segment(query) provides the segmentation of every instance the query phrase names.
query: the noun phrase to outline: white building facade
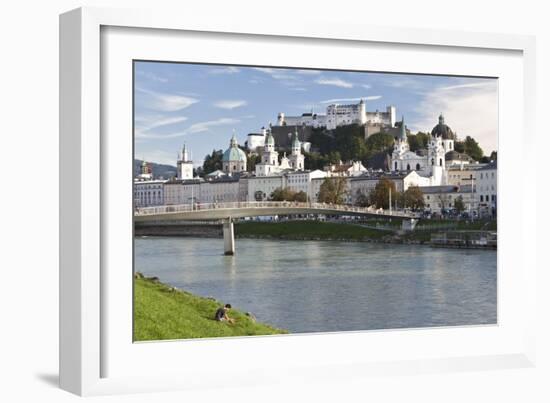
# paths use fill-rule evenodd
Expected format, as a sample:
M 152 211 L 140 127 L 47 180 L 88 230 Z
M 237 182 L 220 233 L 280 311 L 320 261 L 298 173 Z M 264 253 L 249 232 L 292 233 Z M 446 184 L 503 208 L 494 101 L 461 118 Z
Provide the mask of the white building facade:
M 471 185 L 458 186 L 448 185 L 443 185 L 441 186 L 431 186 L 422 188 L 425 210 L 434 213 L 441 214 L 443 210 L 453 210 L 457 199 L 461 198 L 464 208 L 464 212 L 472 214 L 478 209 L 478 204 L 475 195 L 475 188 L 472 189 Z
M 479 205 L 479 215 L 487 217 L 496 217 L 497 207 L 497 180 L 498 182 L 497 166 L 497 162 L 492 162 L 476 171 L 476 192 Z
M 165 204 L 164 193 L 164 180 L 135 180 L 134 183 L 134 207 L 144 207 L 164 205 Z
M 399 136 L 395 140 L 393 152 L 391 158 L 391 170 L 398 172 L 406 172 L 414 170 L 418 172 L 422 175 L 430 178 L 430 185 L 435 186 L 443 185 L 447 184 L 447 170 L 446 153 L 454 153 L 454 144 L 455 136 L 451 129 L 445 124 L 443 115 L 440 115 L 438 124 L 433 129 L 429 140 L 427 153 L 412 152 L 409 147 L 404 119 L 402 119 Z

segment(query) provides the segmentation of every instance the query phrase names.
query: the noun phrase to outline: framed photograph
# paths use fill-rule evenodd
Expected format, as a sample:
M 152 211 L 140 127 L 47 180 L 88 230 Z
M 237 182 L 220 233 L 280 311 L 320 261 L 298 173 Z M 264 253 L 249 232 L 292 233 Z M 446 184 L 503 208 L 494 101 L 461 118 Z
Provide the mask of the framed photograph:
M 383 373 L 390 374 L 527 367 L 534 363 L 535 243 L 527 241 L 534 232 L 535 214 L 525 190 L 535 186 L 535 175 L 524 178 L 515 166 L 533 153 L 534 39 L 520 36 L 330 25 L 307 23 L 288 32 L 275 23 L 202 20 L 168 13 L 95 9 L 72 10 L 60 17 L 61 174 L 60 343 L 60 383 L 65 390 L 84 395 L 210 387 L 214 378 L 223 386 L 330 379 Z

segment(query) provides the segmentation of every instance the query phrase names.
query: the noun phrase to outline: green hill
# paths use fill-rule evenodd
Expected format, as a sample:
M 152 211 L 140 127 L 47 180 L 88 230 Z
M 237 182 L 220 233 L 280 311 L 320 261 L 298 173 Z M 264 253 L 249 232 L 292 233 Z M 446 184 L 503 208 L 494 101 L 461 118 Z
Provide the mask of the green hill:
M 169 179 L 177 175 L 177 168 L 174 166 L 164 164 L 160 164 L 152 162 L 148 162 L 152 168 L 153 176 L 155 179 L 160 178 L 165 179 Z M 134 176 L 138 175 L 140 172 L 140 168 L 143 160 L 134 159 L 134 164 L 133 168 Z
M 242 312 L 232 308 L 228 315 L 235 320 L 234 324 L 213 320 L 216 310 L 224 303 L 207 298 L 199 297 L 187 292 L 175 289 L 152 279 L 144 278 L 138 274 L 134 280 L 134 341 L 221 337 L 281 334 L 287 331 L 256 322 Z

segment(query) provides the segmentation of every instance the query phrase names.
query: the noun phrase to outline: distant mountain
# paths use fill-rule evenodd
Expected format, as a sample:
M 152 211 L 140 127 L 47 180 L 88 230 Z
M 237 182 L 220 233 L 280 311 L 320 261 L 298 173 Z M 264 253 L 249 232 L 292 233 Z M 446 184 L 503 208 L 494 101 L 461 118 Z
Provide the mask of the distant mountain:
M 158 164 L 153 162 L 148 162 L 152 169 L 153 177 L 156 179 L 169 179 L 177 175 L 177 168 L 174 166 L 162 164 Z M 142 163 L 142 160 L 134 159 L 134 177 L 140 173 L 140 167 Z

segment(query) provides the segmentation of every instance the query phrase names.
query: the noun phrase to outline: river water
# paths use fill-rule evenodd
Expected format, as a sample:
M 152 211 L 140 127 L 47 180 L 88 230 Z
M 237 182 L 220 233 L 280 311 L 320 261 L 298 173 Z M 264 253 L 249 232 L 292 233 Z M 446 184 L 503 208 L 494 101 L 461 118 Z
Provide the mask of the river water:
M 259 321 L 297 333 L 462 325 L 494 324 L 497 320 L 497 255 L 495 251 L 475 250 L 433 249 L 427 246 L 340 242 L 236 239 L 236 256 L 223 256 L 223 239 L 176 237 L 137 237 L 135 241 L 135 270 L 150 276 L 158 276 L 161 281 L 201 296 L 211 296 L 244 311 L 252 312 Z

